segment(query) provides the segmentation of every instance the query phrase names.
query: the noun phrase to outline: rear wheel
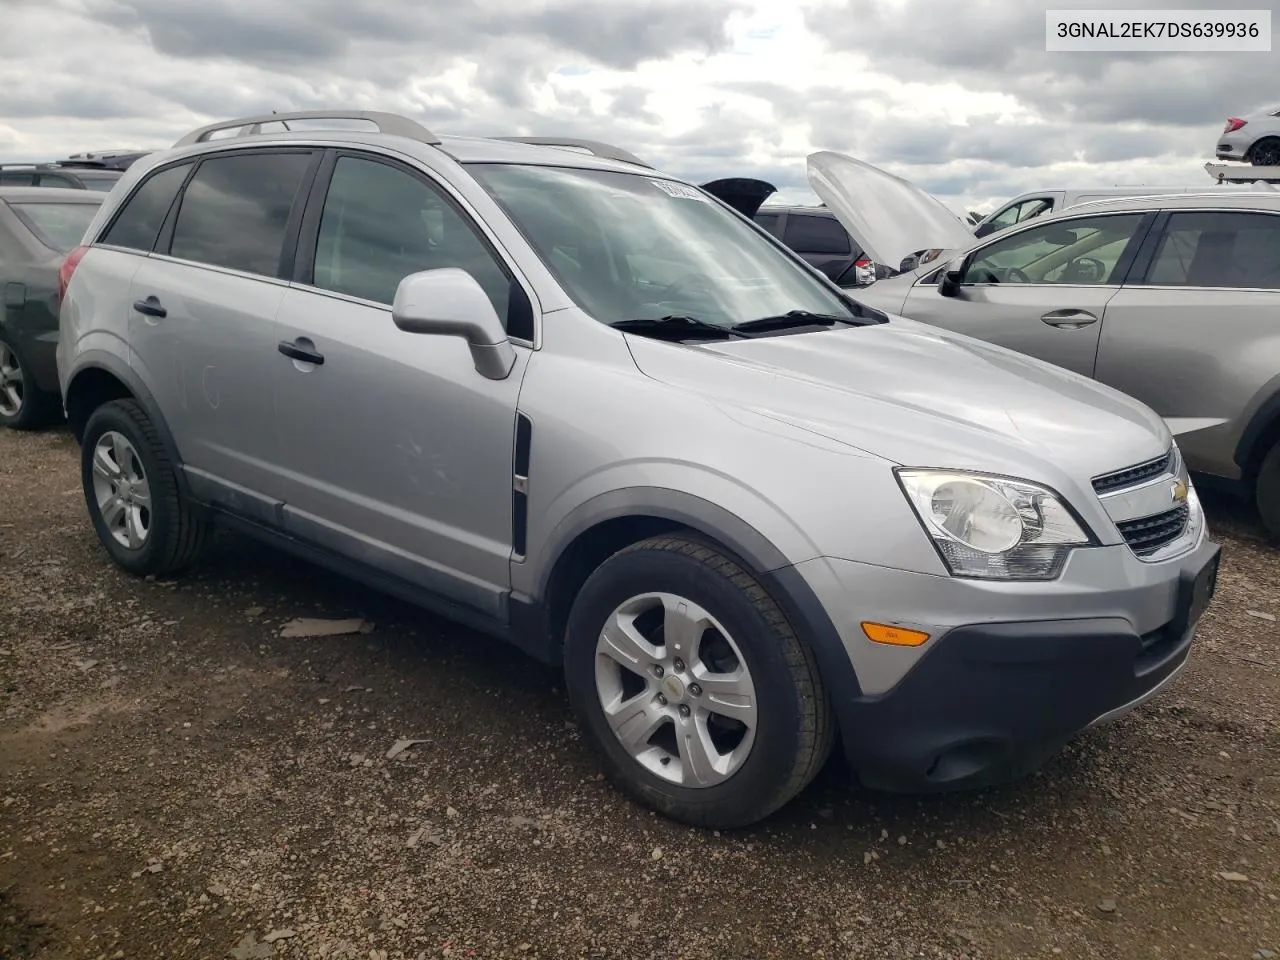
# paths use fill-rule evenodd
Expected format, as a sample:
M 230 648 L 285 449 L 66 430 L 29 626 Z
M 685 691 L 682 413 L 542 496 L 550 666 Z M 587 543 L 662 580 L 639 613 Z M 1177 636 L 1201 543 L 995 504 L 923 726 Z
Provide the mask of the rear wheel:
M 1276 442 L 1261 462 L 1255 482 L 1255 495 L 1256 505 L 1264 527 L 1269 536 L 1275 540 L 1280 541 L 1280 442 Z
M 1280 138 L 1270 137 L 1260 140 L 1252 146 L 1249 152 L 1250 163 L 1254 166 L 1280 166 Z
M 194 561 L 203 545 L 207 526 L 181 494 L 174 465 L 159 438 L 156 428 L 140 405 L 132 400 L 115 400 L 96 409 L 86 423 L 81 446 L 82 484 L 90 517 L 101 542 L 118 565 L 134 574 L 161 575 L 180 571 Z
M 56 421 L 59 411 L 59 398 L 38 388 L 18 350 L 4 337 L 0 335 L 0 425 L 20 430 L 29 430 L 48 425 Z
M 584 728 L 603 757 L 612 776 L 632 797 L 674 819 L 698 826 L 732 828 L 755 823 L 784 805 L 814 777 L 830 753 L 832 734 L 828 707 L 815 661 L 769 594 L 742 565 L 709 545 L 673 536 L 644 541 L 615 554 L 591 575 L 576 598 L 566 633 L 565 666 L 568 692 Z

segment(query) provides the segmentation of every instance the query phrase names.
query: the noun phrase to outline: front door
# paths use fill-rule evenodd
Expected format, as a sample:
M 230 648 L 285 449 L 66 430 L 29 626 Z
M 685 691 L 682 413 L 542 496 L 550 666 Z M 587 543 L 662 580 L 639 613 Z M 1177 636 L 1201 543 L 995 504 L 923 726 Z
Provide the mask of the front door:
M 442 267 L 466 268 L 488 293 L 499 316 L 527 315 L 529 301 L 477 228 L 436 183 L 421 172 L 374 154 L 342 153 L 321 174 L 303 228 L 298 280 L 286 294 L 277 317 L 279 338 L 289 353 L 276 353 L 273 382 L 283 459 L 288 465 L 285 523 L 294 533 L 485 614 L 500 616 L 509 581 L 512 535 L 512 462 L 517 399 L 529 352 L 517 345 L 517 365 L 503 381 L 488 380 L 476 372 L 468 347 L 462 338 L 407 334 L 394 325 L 390 309 L 400 280 L 413 272 Z
M 1148 216 L 1140 212 L 1046 221 L 1000 235 L 964 259 L 959 287 L 954 296 L 944 296 L 937 285 L 913 284 L 902 311 L 905 316 L 1006 347 L 1092 377 L 1104 315 L 1148 223 Z

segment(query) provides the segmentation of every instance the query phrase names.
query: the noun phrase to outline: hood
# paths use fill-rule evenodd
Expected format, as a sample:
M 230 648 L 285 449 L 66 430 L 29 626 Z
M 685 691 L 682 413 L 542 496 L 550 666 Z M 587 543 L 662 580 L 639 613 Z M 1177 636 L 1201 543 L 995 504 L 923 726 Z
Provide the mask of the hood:
M 897 269 L 907 257 L 927 249 L 952 250 L 967 246 L 975 240 L 971 228 L 936 198 L 907 181 L 854 158 L 830 151 L 822 151 L 810 155 L 807 160 L 808 179 L 812 188 L 866 253 L 878 263 Z
M 643 374 L 695 393 L 730 410 L 752 411 L 903 465 L 988 471 L 1051 483 L 1064 473 L 1087 488 L 1091 477 L 1163 455 L 1171 440 L 1167 426 L 1153 411 L 1127 396 L 1074 373 L 980 341 L 897 317 L 884 324 L 811 333 L 683 346 L 640 337 L 629 337 L 633 355 Z
M 701 188 L 749 218 L 754 216 L 765 200 L 776 192 L 776 187 L 769 183 L 761 180 L 748 178 L 725 178 L 702 184 Z

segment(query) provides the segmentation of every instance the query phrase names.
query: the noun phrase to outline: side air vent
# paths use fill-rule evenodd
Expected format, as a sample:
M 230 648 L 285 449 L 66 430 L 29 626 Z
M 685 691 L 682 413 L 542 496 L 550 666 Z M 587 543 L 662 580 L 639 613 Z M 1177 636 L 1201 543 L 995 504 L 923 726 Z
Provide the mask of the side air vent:
M 525 415 L 517 413 L 515 445 L 513 463 L 512 540 L 513 555 L 518 559 L 524 559 L 527 544 L 528 494 L 529 469 L 531 448 L 532 423 Z

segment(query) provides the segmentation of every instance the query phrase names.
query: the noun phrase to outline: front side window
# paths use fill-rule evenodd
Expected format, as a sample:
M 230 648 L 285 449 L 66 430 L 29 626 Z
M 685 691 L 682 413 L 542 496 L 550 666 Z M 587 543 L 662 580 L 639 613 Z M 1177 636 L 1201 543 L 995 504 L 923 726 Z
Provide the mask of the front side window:
M 52 249 L 62 252 L 69 251 L 80 243 L 93 217 L 99 208 L 97 203 L 12 202 L 10 207 L 40 241 Z
M 308 153 L 238 153 L 207 158 L 202 162 L 183 193 L 173 231 L 169 254 L 181 259 L 273 277 L 278 275 L 289 217 L 312 155 Z
M 607 324 L 680 315 L 721 327 L 796 310 L 849 318 L 856 316 L 852 305 L 779 250 L 766 237 L 696 188 L 654 176 L 587 169 L 499 164 L 471 164 L 468 169 L 504 209 L 572 299 L 597 320 Z
M 495 259 L 473 227 L 438 190 L 424 180 L 390 164 L 371 159 L 343 156 L 337 160 L 326 197 L 317 238 L 313 282 L 316 287 L 390 305 L 400 282 L 410 274 L 431 269 L 450 267 L 465 269 L 485 291 L 500 319 L 507 320 L 512 280 Z
M 149 176 L 124 204 L 100 241 L 109 245 L 148 252 L 152 250 L 167 214 L 191 168 L 192 163 L 185 163 L 161 170 Z
M 969 284 L 1101 284 L 1119 282 L 1112 274 L 1145 214 L 1136 213 L 1048 222 L 996 240 L 972 255 L 965 269 L 962 282 Z
M 1171 214 L 1145 283 L 1161 285 L 1269 289 L 1280 289 L 1280 216 L 1262 213 L 1217 211 L 1177 213 Z

